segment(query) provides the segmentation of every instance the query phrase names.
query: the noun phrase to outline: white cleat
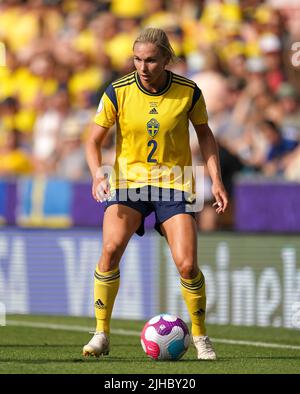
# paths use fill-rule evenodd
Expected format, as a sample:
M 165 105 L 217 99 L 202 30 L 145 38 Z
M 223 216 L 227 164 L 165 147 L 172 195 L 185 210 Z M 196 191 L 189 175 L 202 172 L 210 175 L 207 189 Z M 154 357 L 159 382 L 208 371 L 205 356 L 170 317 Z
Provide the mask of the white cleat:
M 108 335 L 103 332 L 95 332 L 93 337 L 89 342 L 88 344 L 83 347 L 83 356 L 93 356 L 98 357 L 101 355 L 107 355 L 109 354 L 110 346 L 109 339 Z
M 218 358 L 217 357 L 210 339 L 208 336 L 193 336 L 193 342 L 197 350 L 197 356 L 199 360 L 215 360 Z

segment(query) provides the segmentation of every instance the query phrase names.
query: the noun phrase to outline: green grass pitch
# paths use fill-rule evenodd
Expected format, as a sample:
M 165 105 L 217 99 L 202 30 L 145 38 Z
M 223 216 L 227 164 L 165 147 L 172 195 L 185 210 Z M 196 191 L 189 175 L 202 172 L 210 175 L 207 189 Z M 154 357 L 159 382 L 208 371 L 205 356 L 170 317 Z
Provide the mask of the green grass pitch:
M 102 374 L 252 374 L 300 374 L 300 331 L 280 328 L 269 328 L 226 326 L 208 326 L 209 336 L 214 339 L 214 343 L 218 356 L 218 360 L 211 362 L 197 360 L 195 350 L 192 345 L 182 359 L 178 361 L 155 361 L 146 357 L 141 347 L 138 333 L 142 330 L 144 322 L 134 321 L 112 320 L 111 350 L 109 355 L 98 359 L 92 358 L 85 359 L 81 355 L 82 347 L 90 338 L 89 329 L 94 326 L 94 319 L 89 318 L 54 316 L 11 315 L 7 317 L 7 326 L 0 327 L 0 374 L 18 373 L 23 374 L 35 373 L 40 374 L 85 374 L 89 373 Z

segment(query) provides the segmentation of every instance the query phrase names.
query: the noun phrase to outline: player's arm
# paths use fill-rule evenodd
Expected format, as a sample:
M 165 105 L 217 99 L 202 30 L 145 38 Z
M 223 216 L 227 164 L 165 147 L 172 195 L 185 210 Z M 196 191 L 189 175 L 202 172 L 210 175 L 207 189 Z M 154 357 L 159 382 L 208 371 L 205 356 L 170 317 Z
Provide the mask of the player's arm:
M 215 139 L 211 130 L 207 123 L 202 123 L 204 124 L 194 125 L 197 136 L 202 156 L 207 166 L 208 171 L 210 176 L 212 180 L 212 192 L 216 200 L 216 206 L 217 204 L 216 212 L 221 213 L 225 211 L 227 207 L 228 203 L 228 199 L 226 191 L 222 181 L 221 174 L 220 164 L 217 145 Z
M 102 164 L 101 147 L 104 139 L 110 128 L 116 121 L 118 104 L 115 91 L 112 85 L 109 85 L 105 92 L 102 96 L 94 119 L 94 123 L 91 124 L 86 143 L 86 158 L 93 180 L 92 195 L 97 202 L 106 200 L 110 195 L 108 180 L 102 170 Z
M 100 201 L 102 202 L 109 194 L 109 184 L 107 179 L 101 168 L 102 162 L 101 148 L 103 141 L 109 130 L 109 128 L 101 126 L 93 122 L 90 126 L 85 148 L 86 154 L 86 158 L 92 177 L 93 182 L 92 191 L 93 198 L 98 202 Z
M 208 125 L 208 117 L 204 98 L 202 93 L 198 86 L 196 85 L 194 90 L 191 107 L 189 113 L 189 117 L 193 124 L 196 131 L 201 152 L 208 169 L 209 174 L 212 180 L 212 192 L 216 200 L 216 212 L 220 213 L 224 212 L 228 204 L 228 197 L 221 178 L 220 164 L 217 145 L 212 132 Z

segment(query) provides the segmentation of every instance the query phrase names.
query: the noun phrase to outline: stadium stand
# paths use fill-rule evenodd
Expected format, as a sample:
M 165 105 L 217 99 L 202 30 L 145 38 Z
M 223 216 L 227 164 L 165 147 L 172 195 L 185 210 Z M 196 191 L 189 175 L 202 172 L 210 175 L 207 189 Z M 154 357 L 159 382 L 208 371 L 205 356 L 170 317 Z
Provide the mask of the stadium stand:
M 67 181 L 88 182 L 89 177 L 84 159 L 84 141 L 88 125 L 92 118 L 105 87 L 113 80 L 133 70 L 131 55 L 132 43 L 139 30 L 146 26 L 160 27 L 166 30 L 179 60 L 171 65 L 170 69 L 197 82 L 203 92 L 207 105 L 211 127 L 219 143 L 223 176 L 231 198 L 231 208 L 227 216 L 217 220 L 211 208 L 211 196 L 208 178 L 206 183 L 205 208 L 199 216 L 199 228 L 205 231 L 234 228 L 235 180 L 236 175 L 261 179 L 300 182 L 300 126 L 299 95 L 300 89 L 299 56 L 296 44 L 300 39 L 299 15 L 300 7 L 294 1 L 207 1 L 185 0 L 170 1 L 158 0 L 113 0 L 109 1 L 73 0 L 10 0 L 0 3 L 0 37 L 2 58 L 0 64 L 0 177 L 19 177 L 29 174 L 33 177 L 60 177 Z M 105 141 L 104 164 L 112 164 L 114 159 L 114 129 Z M 191 129 L 191 141 L 195 164 L 200 164 L 201 160 L 195 137 Z M 267 122 L 277 129 L 277 141 L 267 129 Z

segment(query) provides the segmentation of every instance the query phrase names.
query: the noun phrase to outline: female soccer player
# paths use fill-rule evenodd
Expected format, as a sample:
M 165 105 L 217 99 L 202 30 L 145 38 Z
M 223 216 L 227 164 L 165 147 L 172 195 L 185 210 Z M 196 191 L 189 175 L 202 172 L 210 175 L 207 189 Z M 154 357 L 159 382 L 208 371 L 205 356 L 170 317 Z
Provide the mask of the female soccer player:
M 106 206 L 103 224 L 103 240 L 102 253 L 95 271 L 94 294 L 95 299 L 96 331 L 92 339 L 83 348 L 83 356 L 109 354 L 109 336 L 111 315 L 120 280 L 119 262 L 132 235 L 136 232 L 142 236 L 144 232 L 144 218 L 154 211 L 156 216 L 156 228 L 167 240 L 175 263 L 181 277 L 180 282 L 182 292 L 191 320 L 193 341 L 198 353 L 198 359 L 213 360 L 217 358 L 210 340 L 206 334 L 205 321 L 206 299 L 204 277 L 197 264 L 197 235 L 195 219 L 191 208 L 192 182 L 181 175 L 192 165 L 189 141 L 189 119 L 195 128 L 203 157 L 207 165 L 212 182 L 212 191 L 215 198 L 216 212 L 219 214 L 224 212 L 228 204 L 227 195 L 222 182 L 216 142 L 208 125 L 207 113 L 202 93 L 196 84 L 192 81 L 166 70 L 166 66 L 175 56 L 164 30 L 149 28 L 140 33 L 133 46 L 135 71 L 117 80 L 110 85 L 102 97 L 86 143 L 86 154 L 93 181 L 92 192 L 95 201 L 105 201 Z M 109 129 L 116 122 L 117 127 L 116 148 L 116 158 L 113 175 L 108 178 L 101 167 L 101 144 Z

